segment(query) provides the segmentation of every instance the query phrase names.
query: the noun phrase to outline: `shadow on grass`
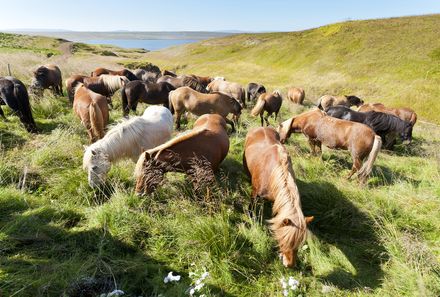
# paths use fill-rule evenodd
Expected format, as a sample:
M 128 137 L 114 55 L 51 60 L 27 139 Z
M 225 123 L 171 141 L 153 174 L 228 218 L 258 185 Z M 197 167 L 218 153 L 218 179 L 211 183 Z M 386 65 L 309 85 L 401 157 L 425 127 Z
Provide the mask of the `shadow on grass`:
M 6 150 L 7 150 L 21 146 L 26 142 L 26 139 L 19 135 L 13 132 L 9 131 L 0 131 L 0 148 Z
M 376 186 L 393 185 L 402 181 L 409 183 L 416 187 L 421 183 L 421 181 L 406 176 L 398 172 L 393 171 L 385 166 L 379 165 L 374 165 L 371 176 L 376 176 L 380 178 L 376 180 L 371 178 L 368 185 L 374 187 Z

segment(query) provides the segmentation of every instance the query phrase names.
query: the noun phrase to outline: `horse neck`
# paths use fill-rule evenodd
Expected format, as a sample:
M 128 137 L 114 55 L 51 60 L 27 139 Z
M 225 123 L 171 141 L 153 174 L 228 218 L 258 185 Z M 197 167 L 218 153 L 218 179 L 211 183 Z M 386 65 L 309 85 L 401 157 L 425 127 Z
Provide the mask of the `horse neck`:
M 118 131 L 114 131 L 113 133 L 108 134 L 103 138 L 91 145 L 92 149 L 98 149 L 102 152 L 108 156 L 108 160 L 111 162 L 120 158 L 121 147 L 123 143 L 122 135 L 121 134 L 119 130 Z

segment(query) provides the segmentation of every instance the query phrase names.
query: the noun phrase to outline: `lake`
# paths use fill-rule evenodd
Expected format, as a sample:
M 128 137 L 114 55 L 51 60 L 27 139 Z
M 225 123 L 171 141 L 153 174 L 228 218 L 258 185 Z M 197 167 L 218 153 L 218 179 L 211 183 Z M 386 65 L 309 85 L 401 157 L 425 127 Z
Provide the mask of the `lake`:
M 93 39 L 91 40 L 83 40 L 80 42 L 91 44 L 101 44 L 117 46 L 123 48 L 141 48 L 152 51 L 158 50 L 169 47 L 179 45 L 193 43 L 201 40 L 189 39 Z

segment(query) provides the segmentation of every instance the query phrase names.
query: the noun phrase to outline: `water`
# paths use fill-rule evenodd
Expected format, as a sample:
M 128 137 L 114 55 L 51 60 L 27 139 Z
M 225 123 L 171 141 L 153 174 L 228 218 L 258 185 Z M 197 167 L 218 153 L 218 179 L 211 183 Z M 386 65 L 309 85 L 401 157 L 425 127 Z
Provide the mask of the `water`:
M 81 42 L 92 44 L 101 44 L 117 46 L 123 48 L 141 48 L 152 51 L 161 49 L 173 46 L 192 43 L 196 42 L 201 40 L 185 39 L 96 39 L 92 40 L 85 40 Z

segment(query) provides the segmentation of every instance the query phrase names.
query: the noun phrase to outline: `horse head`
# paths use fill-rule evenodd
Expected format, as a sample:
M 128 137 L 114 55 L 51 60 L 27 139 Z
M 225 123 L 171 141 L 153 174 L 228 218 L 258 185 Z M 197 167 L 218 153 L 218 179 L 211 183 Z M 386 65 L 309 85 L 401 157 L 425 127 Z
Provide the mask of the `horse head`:
M 88 184 L 93 188 L 101 187 L 99 186 L 103 185 L 107 177 L 107 174 L 110 169 L 111 165 L 107 154 L 106 154 L 98 148 L 94 148 L 90 147 L 85 147 L 85 151 L 83 159 L 83 169 L 88 171 Z
M 31 82 L 29 89 L 29 93 L 37 97 L 41 97 L 43 94 L 44 89 L 42 83 L 38 78 L 34 77 Z
M 353 95 L 348 95 L 350 96 L 344 96 L 348 99 L 347 100 L 351 106 L 355 106 L 359 107 L 364 104 L 364 101 L 358 97 Z
M 279 133 L 280 137 L 280 142 L 284 144 L 285 142 L 290 136 L 292 132 L 291 126 L 295 119 L 295 117 L 293 117 L 279 124 L 277 131 Z
M 405 125 L 401 133 L 400 134 L 401 139 L 403 143 L 408 142 L 406 143 L 411 143 L 412 141 L 412 135 L 413 125 L 409 122 L 405 122 Z

